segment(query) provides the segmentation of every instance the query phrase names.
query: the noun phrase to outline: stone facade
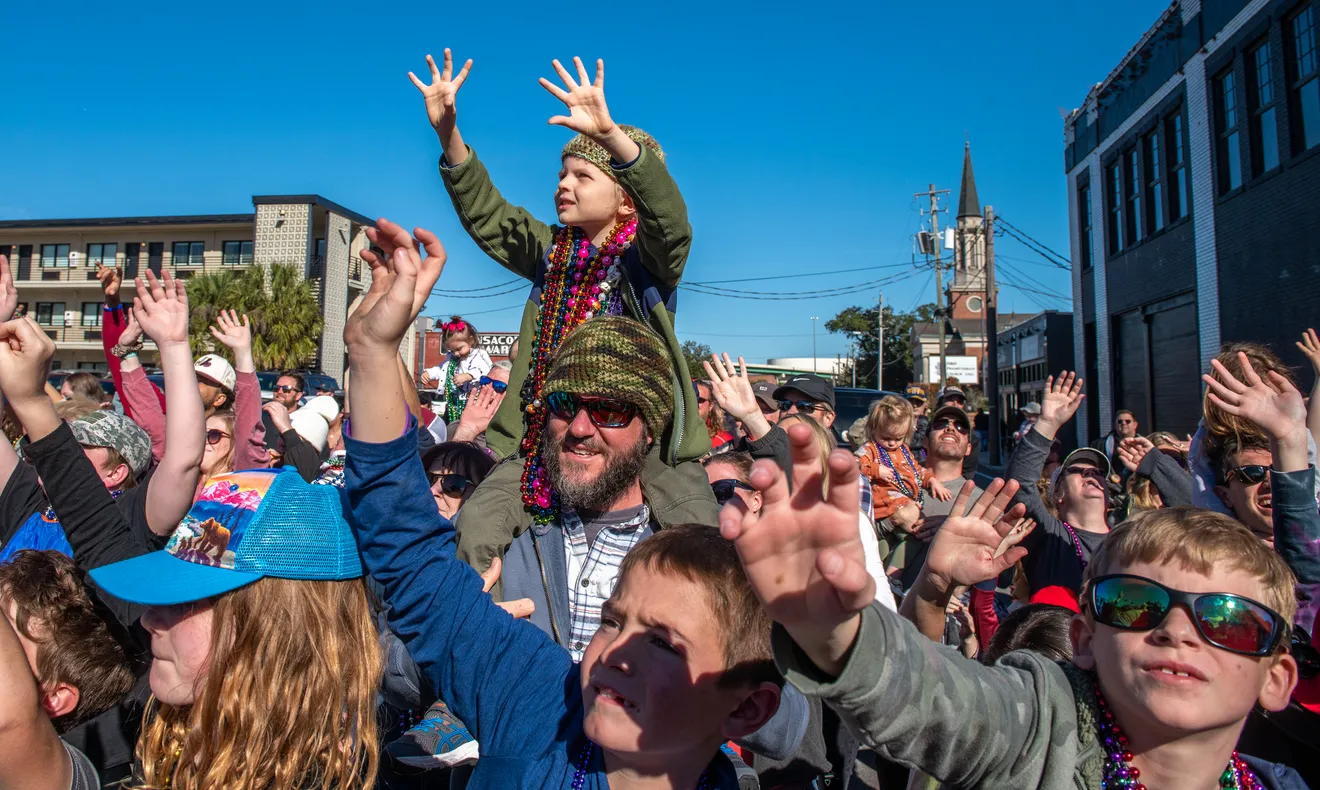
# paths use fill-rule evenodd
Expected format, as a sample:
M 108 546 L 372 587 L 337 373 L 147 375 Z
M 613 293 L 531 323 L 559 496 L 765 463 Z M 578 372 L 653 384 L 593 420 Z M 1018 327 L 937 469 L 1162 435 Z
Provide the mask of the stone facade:
M 254 263 L 264 266 L 288 262 L 306 264 L 311 251 L 311 205 L 260 204 L 256 206 L 254 225 Z

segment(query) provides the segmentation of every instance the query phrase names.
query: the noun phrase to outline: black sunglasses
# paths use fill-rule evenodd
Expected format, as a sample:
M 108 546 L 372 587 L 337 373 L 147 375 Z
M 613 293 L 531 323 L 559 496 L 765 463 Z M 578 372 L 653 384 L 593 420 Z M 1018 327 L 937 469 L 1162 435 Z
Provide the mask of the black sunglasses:
M 504 393 L 508 387 L 507 382 L 492 379 L 488 376 L 482 376 L 478 382 L 480 387 L 491 386 L 498 393 Z
M 439 480 L 443 494 L 460 498 L 472 484 L 471 480 L 462 475 L 454 473 L 434 473 L 428 472 L 428 478 L 433 488 Z
M 1099 468 L 1092 466 L 1074 465 L 1064 469 L 1063 475 L 1077 475 L 1103 481 L 1106 478 L 1104 472 Z
M 969 434 L 969 429 L 965 424 L 952 418 L 942 418 L 932 423 L 930 427 L 932 431 L 937 432 L 941 431 L 950 426 L 954 427 L 957 432 L 965 436 Z
M 823 403 L 817 403 L 806 401 L 779 400 L 778 404 L 780 412 L 786 412 L 795 406 L 800 413 L 810 414 L 819 409 L 829 411 L 828 405 Z
M 218 429 L 208 429 L 206 432 L 206 441 L 208 445 L 216 445 L 224 438 L 232 438 L 230 434 Z
M 274 391 L 279 392 L 297 392 L 302 391 L 297 388 L 293 386 L 283 385 L 279 385 L 274 388 Z
M 757 490 L 748 484 L 736 479 L 721 479 L 712 482 L 710 484 L 716 500 L 719 505 L 723 506 L 735 496 L 737 489 L 741 489 L 751 491 Z
M 1226 482 L 1231 482 L 1234 477 L 1240 478 L 1245 485 L 1252 485 L 1262 483 L 1269 477 L 1270 467 L 1263 465 L 1245 465 L 1230 470 L 1226 477 Z
M 584 396 L 563 392 L 553 392 L 546 397 L 546 402 L 549 409 L 555 416 L 565 420 L 573 420 L 580 409 L 585 409 L 590 420 L 596 427 L 618 428 L 626 426 L 639 414 L 638 406 L 617 399 Z
M 1158 627 L 1176 604 L 1186 607 L 1199 634 L 1210 644 L 1233 653 L 1256 657 L 1268 656 L 1288 637 L 1289 627 L 1278 613 L 1251 599 L 1230 593 L 1191 593 L 1173 589 L 1144 577 L 1128 574 L 1113 574 L 1099 577 L 1091 581 L 1085 600 L 1092 610 L 1096 622 L 1118 629 L 1145 631 Z

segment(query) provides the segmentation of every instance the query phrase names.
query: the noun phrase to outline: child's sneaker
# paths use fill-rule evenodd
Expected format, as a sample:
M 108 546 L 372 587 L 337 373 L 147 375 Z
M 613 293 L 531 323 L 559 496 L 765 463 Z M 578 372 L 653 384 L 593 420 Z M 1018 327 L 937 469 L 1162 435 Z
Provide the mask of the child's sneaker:
M 436 702 L 427 712 L 422 721 L 385 747 L 386 752 L 396 761 L 408 766 L 431 769 L 436 768 L 451 768 L 456 766 L 475 763 L 479 755 L 478 744 L 464 724 L 455 717 L 443 702 Z

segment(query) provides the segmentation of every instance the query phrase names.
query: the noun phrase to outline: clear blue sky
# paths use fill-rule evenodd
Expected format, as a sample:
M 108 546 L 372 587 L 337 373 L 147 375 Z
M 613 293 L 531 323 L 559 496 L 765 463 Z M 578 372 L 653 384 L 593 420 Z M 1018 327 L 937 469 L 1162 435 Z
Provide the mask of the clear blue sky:
M 435 230 L 447 244 L 450 258 L 440 288 L 477 288 L 511 279 L 462 232 L 435 169 L 439 147 L 406 71 L 425 72 L 424 54 L 448 47 L 476 64 L 459 97 L 459 124 L 506 196 L 551 222 L 558 153 L 569 133 L 545 122 L 562 107 L 536 84 L 554 57 L 607 60 L 606 92 L 614 118 L 641 126 L 659 138 L 687 202 L 696 234 L 686 280 L 729 280 L 877 266 L 882 270 L 725 286 L 760 291 L 820 290 L 905 273 L 919 219 L 912 195 L 933 182 L 956 202 L 964 138 L 970 137 L 981 201 L 1060 253 L 1068 249 L 1061 113 L 1078 105 L 1167 6 L 1165 0 L 1112 0 L 1104 5 L 1045 2 L 848 3 L 819 5 L 690 2 L 602 4 L 504 3 L 349 4 L 317 3 L 156 4 L 14 3 L 5 26 L 33 34 L 10 37 L 5 49 L 6 110 L 0 129 L 0 215 L 4 219 L 249 212 L 252 194 L 318 193 L 357 211 Z M 874 302 L 872 288 L 862 294 L 801 301 L 752 301 L 681 293 L 679 335 L 755 359 L 812 354 L 811 315 L 824 321 L 848 305 Z M 482 331 L 517 330 L 522 293 L 483 299 L 432 298 L 427 314 L 465 313 Z M 1000 260 L 1046 289 L 1070 295 L 1069 278 L 1015 242 L 1001 239 Z M 904 310 L 934 298 L 927 271 L 886 286 L 886 300 Z M 1036 311 L 1040 307 L 1019 290 L 1003 288 L 1000 311 Z M 846 343 L 820 329 L 820 355 L 844 351 Z

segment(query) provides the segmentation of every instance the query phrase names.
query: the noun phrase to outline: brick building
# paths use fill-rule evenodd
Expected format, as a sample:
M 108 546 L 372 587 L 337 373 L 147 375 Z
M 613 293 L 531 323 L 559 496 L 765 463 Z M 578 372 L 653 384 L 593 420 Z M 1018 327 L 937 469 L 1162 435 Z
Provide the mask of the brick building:
M 370 284 L 370 271 L 359 255 L 369 244 L 363 229 L 374 222 L 318 195 L 253 196 L 254 213 L 240 214 L 0 221 L 0 254 L 8 255 L 22 309 L 33 316 L 57 342 L 56 368 L 105 370 L 101 338 L 101 291 L 95 275 L 97 264 L 122 266 L 125 272 L 124 301 L 132 300 L 132 278 L 150 270 L 158 274 L 166 269 L 182 280 L 201 274 L 278 263 L 294 263 L 302 268 L 318 295 L 325 320 L 314 366 L 342 382 L 346 356 L 342 338 L 345 319 Z M 413 339 L 407 340 L 403 358 L 414 360 Z
M 1320 288 L 1320 63 L 1316 46 L 1320 11 L 1311 0 L 1181 0 L 1170 5 L 1136 45 L 1065 121 L 1065 152 L 1073 261 L 1074 343 L 1092 394 L 1078 422 L 1083 439 L 1105 434 L 1117 409 L 1131 409 L 1143 427 L 1184 433 L 1195 428 L 1200 408 L 1200 375 L 1222 343 L 1238 340 L 1263 341 L 1312 376 L 1292 343 L 1314 319 Z

